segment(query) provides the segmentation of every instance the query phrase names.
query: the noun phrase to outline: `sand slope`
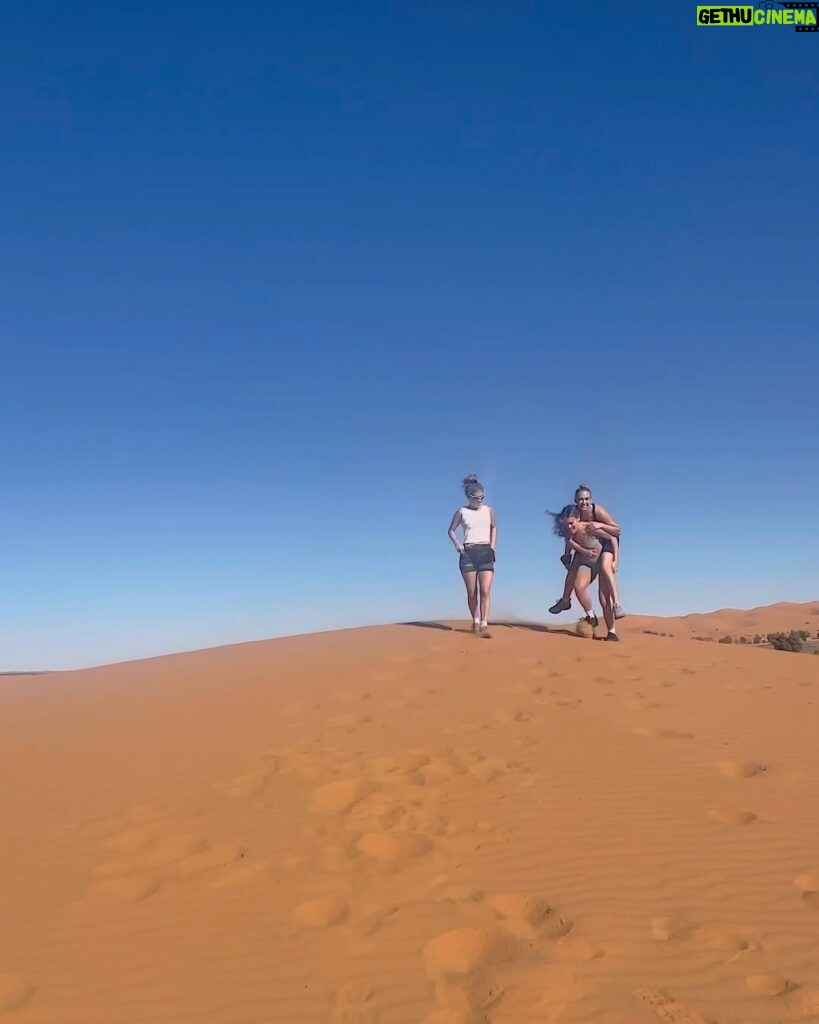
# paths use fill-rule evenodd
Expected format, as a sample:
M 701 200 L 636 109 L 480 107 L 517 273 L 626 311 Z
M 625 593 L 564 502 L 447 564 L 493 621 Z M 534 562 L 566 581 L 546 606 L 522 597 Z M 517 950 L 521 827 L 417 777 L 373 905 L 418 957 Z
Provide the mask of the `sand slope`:
M 0 1020 L 38 1024 L 507 1024 L 584 1021 L 682 1024 L 819 1021 L 819 712 L 819 659 L 646 636 L 626 620 L 618 647 L 524 628 L 497 628 L 491 641 L 444 629 L 396 626 L 244 645 L 74 673 L 2 679 L 0 899 Z
M 674 617 L 661 617 L 642 615 L 629 616 L 630 629 L 652 629 L 672 633 L 676 637 L 712 636 L 717 639 L 722 636 L 729 635 L 736 639 L 740 636 L 766 635 L 773 632 L 788 632 L 792 630 L 808 630 L 812 638 L 819 634 L 819 602 L 795 603 L 784 602 L 748 610 L 726 609 L 705 613 L 698 613 Z

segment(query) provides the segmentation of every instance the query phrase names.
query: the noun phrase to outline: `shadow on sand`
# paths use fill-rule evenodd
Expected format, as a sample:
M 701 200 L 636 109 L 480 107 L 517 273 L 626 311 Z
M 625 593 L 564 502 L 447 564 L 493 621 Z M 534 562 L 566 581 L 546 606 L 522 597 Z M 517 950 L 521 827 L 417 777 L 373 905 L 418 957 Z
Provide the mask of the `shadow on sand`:
M 534 622 L 501 620 L 492 622 L 490 627 L 493 631 L 501 628 L 527 630 L 541 633 L 565 635 L 580 639 L 584 638 L 577 635 L 574 626 L 552 626 Z M 401 623 L 400 625 L 467 634 L 471 635 L 471 630 L 467 628 L 460 628 L 436 621 L 413 621 Z

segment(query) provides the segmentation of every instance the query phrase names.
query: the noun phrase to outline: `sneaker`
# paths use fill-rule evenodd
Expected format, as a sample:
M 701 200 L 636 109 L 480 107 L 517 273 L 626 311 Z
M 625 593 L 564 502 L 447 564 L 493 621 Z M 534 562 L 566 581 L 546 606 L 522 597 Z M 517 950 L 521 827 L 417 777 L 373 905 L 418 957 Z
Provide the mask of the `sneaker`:
M 599 621 L 597 615 L 587 615 L 584 620 L 594 628 L 598 627 Z
M 614 607 L 614 619 L 621 619 L 627 616 L 621 604 L 616 604 Z
M 478 634 L 481 632 L 481 628 L 479 622 L 473 622 L 472 629 L 473 634 Z
M 606 636 L 605 640 L 611 642 L 619 642 L 620 639 L 616 632 L 610 631 Z
M 553 605 L 548 610 L 550 614 L 558 614 L 561 612 L 571 610 L 571 599 L 565 600 L 561 598 Z

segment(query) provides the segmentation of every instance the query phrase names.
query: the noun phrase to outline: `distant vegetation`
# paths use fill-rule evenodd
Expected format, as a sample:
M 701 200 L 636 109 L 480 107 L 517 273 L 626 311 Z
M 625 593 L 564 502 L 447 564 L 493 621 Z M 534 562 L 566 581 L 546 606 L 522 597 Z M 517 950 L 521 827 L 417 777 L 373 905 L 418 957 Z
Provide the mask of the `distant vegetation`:
M 798 653 L 802 651 L 806 642 L 809 638 L 809 633 L 804 630 L 800 630 L 787 633 L 782 632 L 769 634 L 767 638 L 769 642 L 774 649 Z
M 796 653 L 807 652 L 819 655 L 819 630 L 816 634 L 816 638 L 812 639 L 809 631 L 803 629 L 787 632 L 777 632 L 764 635 L 759 634 L 749 635 L 744 635 L 734 638 L 730 633 L 718 638 L 711 636 L 696 636 L 692 639 L 704 642 L 717 642 L 721 644 L 760 645 L 778 650 Z

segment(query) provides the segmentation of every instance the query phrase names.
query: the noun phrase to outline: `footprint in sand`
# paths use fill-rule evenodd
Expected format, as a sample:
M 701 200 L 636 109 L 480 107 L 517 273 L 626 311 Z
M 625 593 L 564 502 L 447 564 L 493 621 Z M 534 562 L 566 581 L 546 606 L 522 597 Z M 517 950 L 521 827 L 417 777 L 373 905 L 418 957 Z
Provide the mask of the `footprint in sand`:
M 422 955 L 427 975 L 434 984 L 438 1009 L 424 1019 L 425 1024 L 473 1024 L 477 1021 L 487 1021 L 486 1011 L 503 996 L 504 991 L 494 974 L 495 968 L 522 958 L 524 949 L 514 937 L 498 925 L 477 925 L 454 929 L 431 940 L 424 949 Z
M 517 709 L 511 710 L 501 709 L 495 713 L 494 720 L 501 724 L 507 724 L 524 723 L 529 721 L 533 718 L 532 714 L 524 709 Z
M 276 767 L 274 766 L 248 772 L 236 778 L 227 790 L 230 795 L 254 801 L 262 800 L 277 775 Z
M 678 739 L 685 739 L 689 740 L 695 738 L 694 734 L 665 728 L 647 727 L 632 728 L 631 732 L 636 735 L 659 738 Z
M 734 954 L 726 962 L 730 963 L 743 954 L 762 949 L 760 942 L 739 929 L 729 926 L 716 925 L 692 926 L 683 920 L 671 917 L 658 917 L 651 922 L 651 933 L 656 940 L 665 942 L 678 941 L 690 941 L 704 949 Z
M 122 878 L 103 878 L 91 884 L 77 905 L 82 909 L 98 910 L 113 909 L 142 903 L 159 892 L 160 884 L 157 878 L 126 877 Z
M 368 936 L 377 932 L 383 923 L 395 915 L 399 909 L 398 904 L 388 903 L 366 905 L 356 916 L 354 926 L 357 933 L 362 936 Z
M 506 924 L 509 929 L 527 939 L 531 937 L 554 939 L 566 936 L 572 929 L 574 923 L 564 918 L 555 916 L 552 907 L 544 898 L 525 893 L 499 893 L 486 898 L 485 902 Z
M 716 808 L 711 808 L 708 812 L 709 817 L 713 820 L 721 823 L 733 825 L 747 825 L 759 820 L 757 816 L 754 812 L 744 810 L 740 810 Z
M 379 785 L 367 779 L 348 778 L 336 780 L 325 784 L 314 790 L 311 796 L 310 806 L 313 811 L 324 813 L 345 813 L 366 797 L 380 789 Z
M 431 840 L 424 836 L 413 833 L 364 833 L 358 840 L 356 844 L 357 850 L 364 855 L 376 861 L 393 864 L 403 863 L 425 855 L 433 849 L 433 844 Z
M 365 982 L 355 981 L 349 981 L 340 987 L 335 994 L 329 1024 L 378 1024 L 378 1017 L 371 1001 L 374 994 L 372 987 Z
M 775 974 L 759 974 L 746 977 L 746 985 L 751 992 L 758 995 L 774 997 L 784 994 L 791 986 L 789 981 L 785 977 Z
M 803 896 L 807 897 L 819 892 L 819 873 L 803 873 L 793 879 L 793 883 L 795 887 L 802 891 Z
M 335 897 L 324 897 L 305 902 L 299 905 L 291 912 L 290 919 L 295 923 L 303 926 L 328 928 L 341 923 L 347 918 L 349 909 L 347 903 L 342 899 Z
M 337 692 L 335 696 L 338 701 L 345 703 L 354 703 L 368 700 L 371 696 L 370 691 L 354 688 Z
M 519 769 L 518 765 L 500 758 L 488 758 L 480 757 L 477 761 L 469 766 L 467 771 L 482 783 L 486 783 L 498 778 L 509 774 Z
M 624 706 L 630 710 L 637 711 L 645 711 L 660 707 L 661 705 L 642 696 L 632 698 L 628 699 L 623 702 Z
M 12 1013 L 23 1009 L 30 1003 L 36 992 L 36 986 L 32 979 L 23 975 L 14 973 L 0 973 L 0 1013 Z
M 721 775 L 727 778 L 736 779 L 744 779 L 754 777 L 767 771 L 766 767 L 756 762 L 737 760 L 722 760 L 717 763 L 717 767 Z
M 447 932 L 431 940 L 424 948 L 422 956 L 428 977 L 434 981 L 451 976 L 462 976 L 515 959 L 519 954 L 519 946 L 514 937 L 505 929 L 499 926 L 466 926 Z
M 659 1018 L 669 1024 L 715 1024 L 712 1020 L 691 1007 L 679 1002 L 666 992 L 655 989 L 640 989 L 635 992 L 635 996 L 653 1009 Z
M 326 724 L 328 728 L 341 729 L 348 731 L 352 731 L 359 726 L 369 724 L 372 720 L 370 716 L 364 714 L 350 713 L 338 715 L 327 720 Z

